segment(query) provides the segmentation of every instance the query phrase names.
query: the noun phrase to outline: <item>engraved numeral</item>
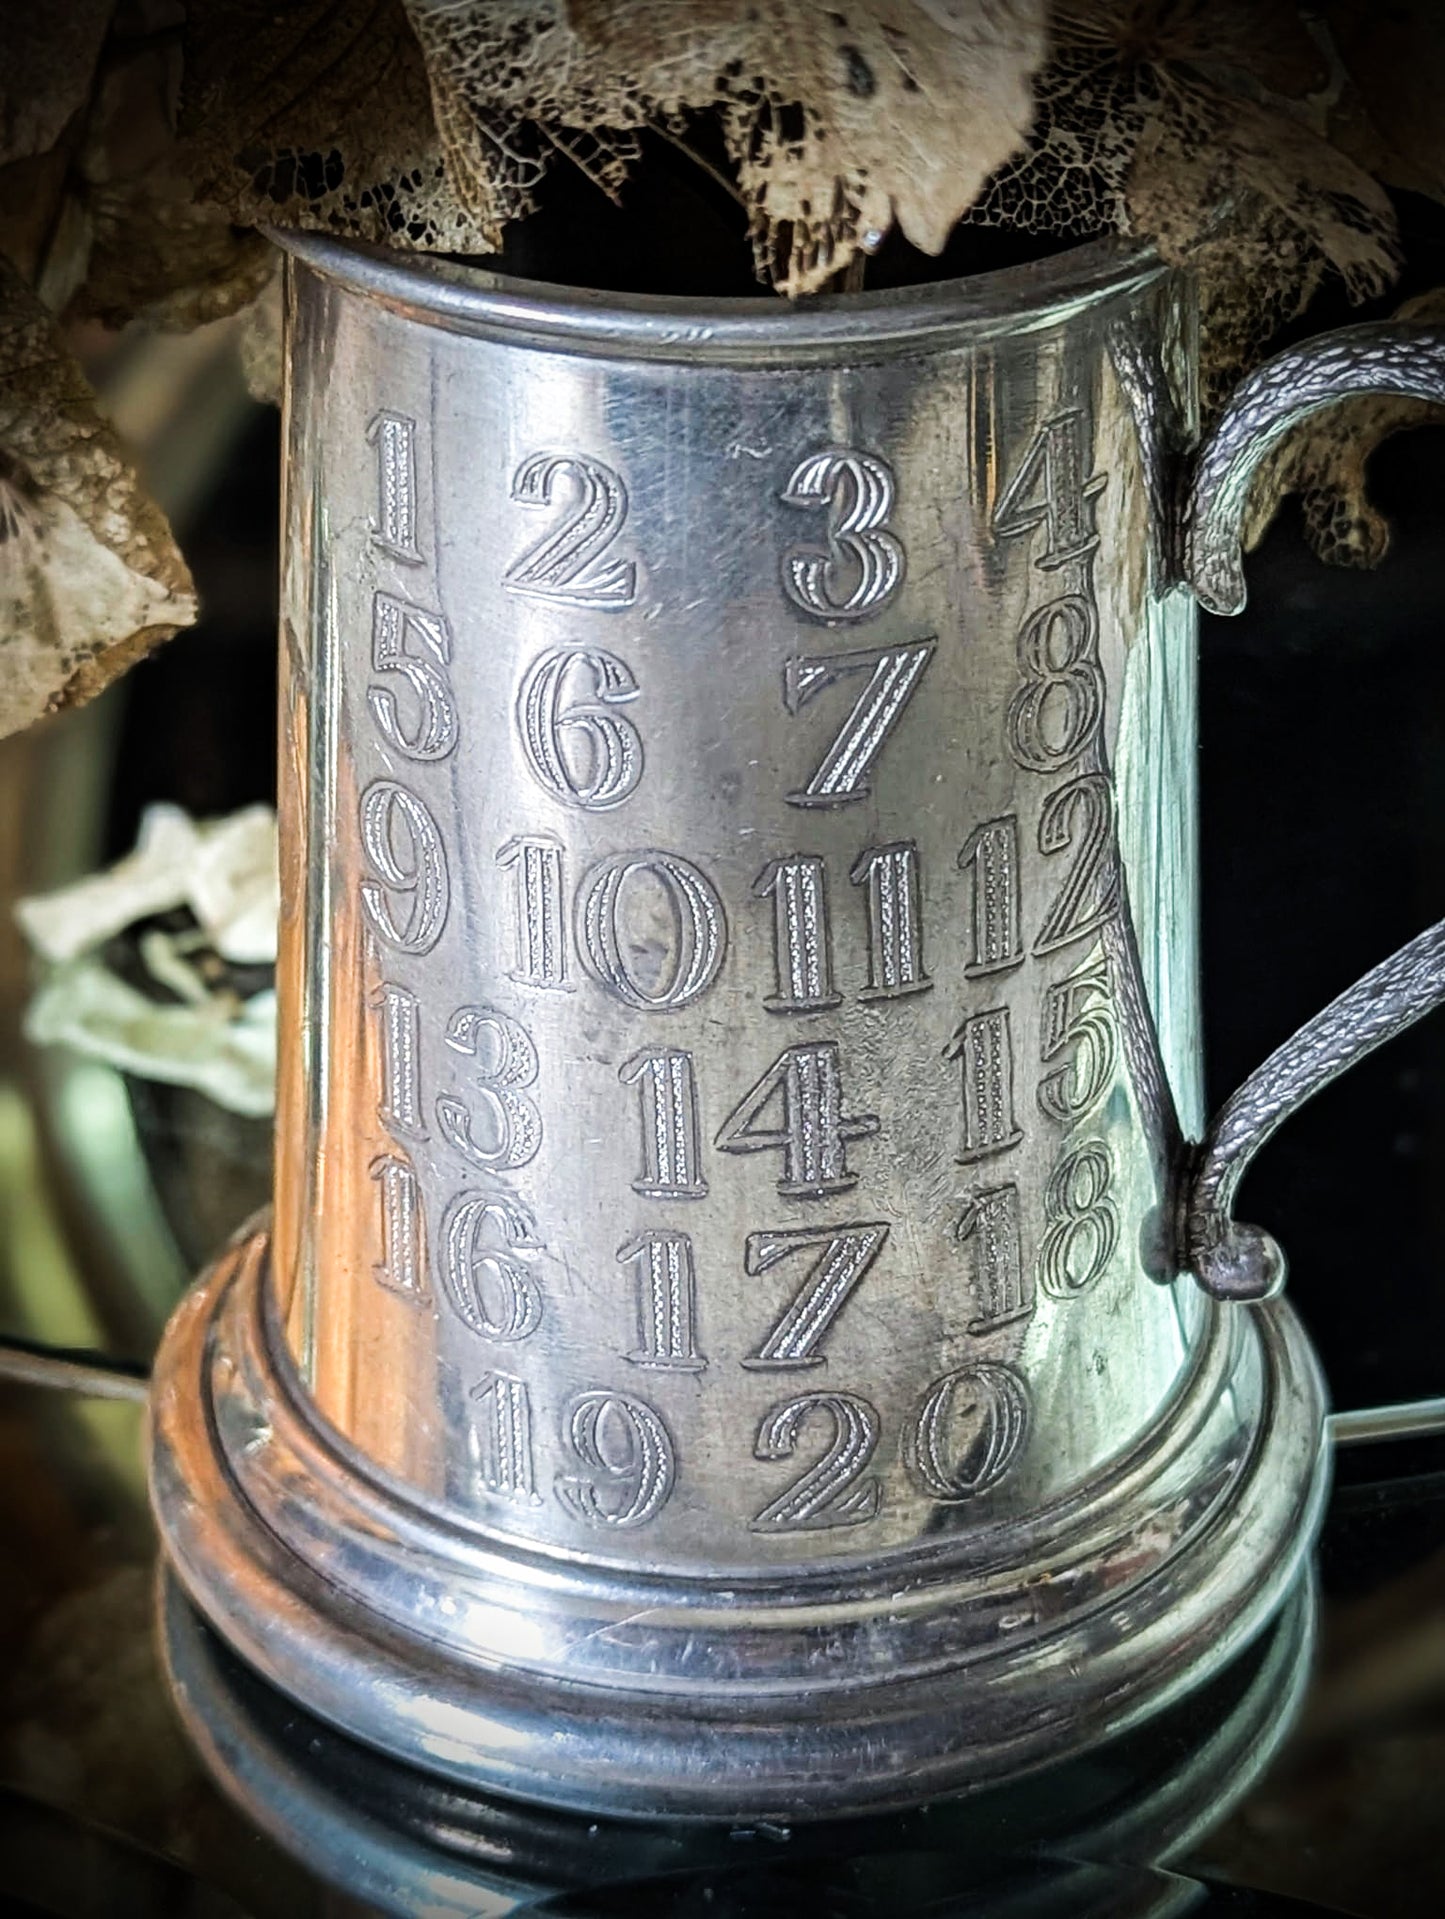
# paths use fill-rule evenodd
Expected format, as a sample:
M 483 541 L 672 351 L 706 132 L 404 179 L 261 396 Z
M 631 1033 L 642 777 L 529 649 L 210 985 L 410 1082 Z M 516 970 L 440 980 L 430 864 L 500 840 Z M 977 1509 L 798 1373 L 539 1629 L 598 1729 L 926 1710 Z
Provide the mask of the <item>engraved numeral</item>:
M 563 1412 L 562 1439 L 587 1473 L 558 1475 L 557 1495 L 572 1514 L 589 1525 L 615 1530 L 637 1528 L 652 1518 L 668 1498 L 675 1478 L 675 1449 L 661 1416 L 643 1400 L 634 1395 L 593 1389 L 574 1395 Z
M 1015 1117 L 1012 1037 L 1009 1010 L 1003 1006 L 969 1017 L 956 1030 L 944 1056 L 962 1061 L 963 1141 L 956 1158 L 965 1163 L 1006 1150 L 1023 1138 Z
M 818 694 L 840 681 L 867 672 L 869 676 L 847 718 L 805 787 L 787 794 L 788 803 L 802 807 L 836 807 L 868 796 L 870 775 L 884 745 L 901 718 L 924 673 L 937 645 L 936 639 L 888 649 L 867 649 L 830 656 L 795 657 L 785 662 L 784 699 L 788 712 L 798 715 Z
M 376 1280 L 388 1289 L 411 1297 L 426 1298 L 425 1261 L 422 1239 L 422 1211 L 418 1181 L 411 1163 L 401 1155 L 382 1155 L 371 1161 L 369 1176 L 376 1184 L 380 1193 L 382 1257 L 372 1268 Z
M 635 600 L 636 566 L 632 560 L 601 558 L 623 529 L 628 509 L 627 491 L 621 478 L 601 461 L 583 455 L 538 453 L 523 461 L 513 477 L 511 499 L 526 506 L 550 507 L 559 476 L 571 481 L 577 498 L 562 523 L 522 553 L 504 573 L 504 584 L 513 591 L 536 597 L 603 609 L 627 607 Z
M 659 1370 L 702 1371 L 707 1363 L 695 1344 L 696 1287 L 692 1242 L 686 1234 L 648 1229 L 618 1249 L 619 1262 L 636 1267 L 636 1302 L 639 1333 L 639 1348 L 625 1355 L 632 1363 Z
M 1078 1121 L 1093 1108 L 1111 1083 L 1117 1058 L 1117 1033 L 1110 1001 L 1110 980 L 1105 956 L 1097 953 L 1046 991 L 1041 1058 L 1046 1064 L 1072 1048 L 1072 1057 L 1039 1082 L 1037 1097 L 1042 1112 L 1067 1125 Z
M 1031 1405 L 1026 1383 L 1013 1368 L 996 1361 L 979 1361 L 943 1376 L 931 1386 L 914 1423 L 905 1430 L 904 1458 L 911 1473 L 925 1491 L 941 1503 L 961 1503 L 982 1495 L 1000 1482 L 1020 1454 L 1029 1432 Z
M 876 1517 L 882 1491 L 876 1478 L 862 1478 L 877 1446 L 880 1427 L 878 1414 L 865 1398 L 849 1392 L 817 1392 L 806 1394 L 771 1409 L 760 1424 L 754 1450 L 758 1460 L 777 1461 L 793 1457 L 805 1424 L 828 1424 L 831 1439 L 821 1457 L 754 1517 L 750 1525 L 753 1531 L 779 1533 L 857 1526 Z
M 1056 771 L 1077 758 L 1096 738 L 1104 716 L 1105 682 L 1097 657 L 1097 617 L 1091 599 L 1069 594 L 1035 610 L 1020 629 L 1017 648 L 1022 681 L 1008 709 L 1008 732 L 1013 754 L 1022 767 L 1046 773 Z
M 419 1079 L 420 1003 L 406 987 L 384 980 L 372 1004 L 380 1014 L 382 1086 L 377 1115 L 392 1134 L 419 1140 L 427 1136 L 421 1109 Z
M 1086 459 L 1084 416 L 1078 409 L 1068 409 L 1043 422 L 997 504 L 993 520 L 994 533 L 1006 538 L 1025 535 L 1042 525 L 1045 529 L 1043 548 L 1034 560 L 1038 566 L 1052 570 L 1087 557 L 1098 545 L 1092 502 L 1106 485 L 1106 475 L 1096 474 L 1084 479 Z
M 918 855 L 914 842 L 904 841 L 864 850 L 849 872 L 852 883 L 865 888 L 868 937 L 868 981 L 858 996 L 864 1000 L 901 997 L 933 988 L 924 965 L 921 916 Z
M 363 793 L 360 806 L 361 837 L 364 853 L 377 878 L 359 882 L 363 909 L 377 937 L 395 950 L 418 955 L 431 951 L 442 933 L 449 908 L 449 876 L 440 834 L 430 811 L 415 794 L 395 780 L 383 779 L 372 782 Z M 393 895 L 409 902 L 404 922 L 399 923 L 393 912 Z
M 1118 1243 L 1118 1211 L 1110 1195 L 1114 1173 L 1112 1158 L 1103 1144 L 1090 1142 L 1065 1155 L 1049 1179 L 1045 1194 L 1047 1229 L 1040 1247 L 1039 1278 L 1045 1290 L 1056 1298 L 1073 1298 L 1087 1290 L 1100 1278 Z
M 814 1011 L 838 1005 L 842 997 L 833 990 L 830 930 L 824 862 L 819 856 L 795 855 L 766 865 L 753 886 L 756 897 L 774 896 L 775 991 L 762 1002 L 767 1011 L 781 1013 Z
M 556 648 L 541 655 L 525 673 L 518 700 L 518 724 L 529 770 L 546 792 L 567 805 L 590 811 L 608 810 L 622 804 L 634 792 L 643 773 L 644 759 L 641 738 L 629 717 L 614 710 L 638 697 L 639 687 L 629 667 L 611 652 L 595 648 Z M 573 690 L 584 681 L 588 690 L 578 698 Z
M 957 1245 L 974 1245 L 973 1294 L 978 1310 L 966 1329 L 970 1336 L 984 1336 L 1008 1324 L 1030 1317 L 1035 1309 L 1033 1275 L 1026 1272 L 1022 1255 L 1019 1191 L 1011 1184 L 974 1194 L 965 1205 L 953 1232 Z
M 453 751 L 459 734 L 456 706 L 443 668 L 450 662 L 452 650 L 450 630 L 444 618 L 381 591 L 373 599 L 372 664 L 375 673 L 395 676 L 407 686 L 416 703 L 415 725 L 409 731 L 404 725 L 396 694 L 388 687 L 372 684 L 367 691 L 368 705 L 379 731 L 392 747 L 412 760 L 427 762 L 443 759 Z
M 512 1196 L 463 1192 L 451 1203 L 443 1222 L 440 1273 L 444 1291 L 464 1324 L 481 1337 L 501 1343 L 517 1343 L 531 1336 L 542 1319 L 543 1300 L 536 1278 L 516 1255 L 540 1251 L 534 1222 L 528 1210 Z
M 830 620 L 859 620 L 877 614 L 903 583 L 907 557 L 901 541 L 886 527 L 896 501 L 892 469 L 880 457 L 851 449 L 823 449 L 800 461 L 781 497 L 787 505 L 828 509 L 827 550 L 790 549 L 783 562 L 783 584 L 789 598 L 806 613 Z
M 624 1004 L 641 1010 L 673 1011 L 700 997 L 716 977 L 726 950 L 727 925 L 721 899 L 709 878 L 683 857 L 665 852 L 645 851 L 615 855 L 592 870 L 580 889 L 578 908 L 579 951 L 589 973 Z M 651 881 L 652 911 L 639 911 L 634 925 L 624 928 L 622 911 L 640 880 Z M 661 903 L 670 922 L 671 940 L 662 939 L 657 904 Z
M 532 1040 L 524 1028 L 509 1016 L 485 1005 L 459 1008 L 448 1024 L 445 1043 L 456 1052 L 477 1059 L 481 1068 L 472 1078 L 485 1106 L 488 1124 L 479 1138 L 475 1113 L 461 1097 L 443 1092 L 436 1099 L 437 1124 L 449 1144 L 472 1164 L 490 1171 L 509 1171 L 530 1162 L 541 1148 L 542 1122 L 534 1101 L 522 1089 L 535 1083 L 539 1061 Z
M 535 1489 L 531 1404 L 527 1388 L 521 1379 L 497 1372 L 486 1373 L 471 1395 L 483 1415 L 475 1424 L 482 1481 L 491 1492 L 506 1500 L 535 1505 L 542 1503 Z
M 1114 837 L 1115 799 L 1108 777 L 1100 773 L 1085 773 L 1049 795 L 1041 812 L 1038 835 L 1040 852 L 1054 856 L 1072 847 L 1077 848 L 1068 875 L 1040 931 L 1033 950 L 1039 955 L 1054 951 L 1097 929 L 1118 910 L 1120 877 Z
M 415 446 L 416 422 L 406 415 L 381 410 L 370 421 L 365 438 L 376 449 L 378 469 L 378 515 L 372 523 L 372 542 L 402 562 L 417 564 L 423 562 L 416 537 L 417 503 Z
M 786 1049 L 733 1109 L 716 1136 L 715 1145 L 724 1152 L 743 1153 L 777 1150 L 783 1155 L 783 1170 L 777 1182 L 778 1193 L 788 1197 L 812 1198 L 844 1191 L 855 1184 L 859 1175 L 847 1166 L 846 1143 L 876 1134 L 880 1123 L 876 1115 L 845 1115 L 838 1044 L 819 1042 Z M 775 1126 L 759 1124 L 774 1101 L 781 1107 L 781 1123 Z
M 1023 957 L 1020 928 L 1020 865 L 1017 817 L 1009 815 L 978 826 L 959 854 L 959 870 L 973 870 L 972 926 L 972 957 L 963 968 L 967 976 L 976 977 L 1007 970 L 1019 964 Z
M 547 836 L 520 836 L 505 843 L 496 855 L 498 866 L 514 871 L 517 962 L 509 977 L 542 990 L 567 990 L 567 947 L 563 887 L 563 849 L 561 843 Z
M 822 1248 L 797 1293 L 754 1354 L 741 1362 L 746 1368 L 784 1370 L 825 1364 L 827 1357 L 816 1349 L 881 1251 L 890 1230 L 885 1223 L 868 1222 L 839 1227 L 749 1233 L 745 1246 L 745 1271 L 751 1276 L 761 1275 L 792 1254 L 813 1248 Z
M 708 1188 L 700 1169 L 699 1131 L 696 1084 L 692 1057 L 688 1052 L 669 1048 L 639 1053 L 625 1062 L 618 1072 L 622 1084 L 638 1084 L 641 1111 L 643 1172 L 632 1184 L 635 1193 L 661 1199 L 693 1199 L 705 1196 Z

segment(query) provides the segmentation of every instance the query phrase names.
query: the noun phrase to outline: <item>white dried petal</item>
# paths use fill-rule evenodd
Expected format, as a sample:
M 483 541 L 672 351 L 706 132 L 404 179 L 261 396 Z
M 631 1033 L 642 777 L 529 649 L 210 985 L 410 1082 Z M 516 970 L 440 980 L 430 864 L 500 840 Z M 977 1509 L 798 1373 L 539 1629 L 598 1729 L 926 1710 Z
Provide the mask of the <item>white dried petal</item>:
M 205 1006 L 157 1004 L 91 957 L 56 970 L 30 1002 L 23 1030 L 36 1045 L 61 1045 L 137 1077 L 195 1089 L 229 1110 L 248 1117 L 265 1118 L 274 1110 L 276 1046 L 275 993 L 255 994 L 233 1017 L 234 1000 L 220 998 Z
M 275 815 L 268 806 L 255 806 L 218 821 L 197 825 L 178 807 L 159 802 L 145 810 L 136 849 L 103 873 L 88 876 L 53 893 L 18 902 L 15 915 L 33 948 L 54 962 L 72 961 L 139 921 L 186 905 L 194 913 L 206 942 L 224 958 L 240 965 L 275 962 L 279 899 Z

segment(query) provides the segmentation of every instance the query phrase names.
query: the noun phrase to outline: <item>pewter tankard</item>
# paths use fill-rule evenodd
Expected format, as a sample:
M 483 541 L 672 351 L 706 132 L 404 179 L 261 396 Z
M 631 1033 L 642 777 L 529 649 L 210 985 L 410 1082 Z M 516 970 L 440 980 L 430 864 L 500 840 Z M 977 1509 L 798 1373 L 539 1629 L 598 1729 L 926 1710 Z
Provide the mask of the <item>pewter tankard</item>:
M 1444 932 L 1427 932 L 1288 1042 L 1207 1129 L 1201 1094 L 1196 928 L 1194 594 L 1226 611 L 1242 600 L 1238 530 L 1253 467 L 1295 419 L 1353 390 L 1445 394 L 1445 338 L 1420 329 L 1357 329 L 1289 353 L 1247 381 L 1185 481 L 1194 428 L 1195 308 L 1184 278 L 1111 242 L 970 281 L 792 305 L 596 296 L 291 238 L 281 704 L 282 1014 L 274 1222 L 243 1236 L 177 1313 L 156 1368 L 153 1490 L 170 1563 L 197 1607 L 273 1683 L 361 1739 L 485 1789 L 611 1813 L 808 1818 L 978 1787 L 1079 1750 L 1205 1680 L 1279 1608 L 1311 1543 L 1325 1486 L 1324 1394 L 1271 1241 L 1229 1214 L 1247 1156 L 1307 1093 L 1442 997 Z

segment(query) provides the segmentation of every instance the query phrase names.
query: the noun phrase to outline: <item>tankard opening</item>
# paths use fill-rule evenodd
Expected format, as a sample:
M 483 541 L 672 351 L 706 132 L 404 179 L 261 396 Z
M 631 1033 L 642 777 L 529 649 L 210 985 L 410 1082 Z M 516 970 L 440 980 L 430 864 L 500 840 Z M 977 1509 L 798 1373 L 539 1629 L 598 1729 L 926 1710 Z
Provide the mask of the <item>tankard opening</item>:
M 461 259 L 462 263 L 542 283 L 605 293 L 716 299 L 758 299 L 767 293 L 757 274 L 744 206 L 725 176 L 726 160 L 720 146 L 712 155 L 649 130 L 639 134 L 641 157 L 614 201 L 576 166 L 558 165 L 549 170 L 540 189 L 538 211 L 509 225 L 502 254 Z M 940 256 L 929 256 L 910 244 L 896 226 L 828 289 L 834 295 L 920 286 L 1047 261 L 1105 233 L 1083 231 L 1067 236 L 1017 227 L 959 224 Z

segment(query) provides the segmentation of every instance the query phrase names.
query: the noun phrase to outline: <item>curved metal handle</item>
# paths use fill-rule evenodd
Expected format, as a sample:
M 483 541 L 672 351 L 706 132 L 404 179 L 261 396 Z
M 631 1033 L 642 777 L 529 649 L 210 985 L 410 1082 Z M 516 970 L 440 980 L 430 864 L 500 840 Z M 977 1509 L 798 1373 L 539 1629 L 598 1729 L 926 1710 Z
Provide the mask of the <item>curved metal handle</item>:
M 1284 1256 L 1268 1233 L 1233 1220 L 1232 1208 L 1237 1188 L 1253 1157 L 1280 1125 L 1310 1097 L 1375 1048 L 1445 1001 L 1445 921 L 1439 922 L 1357 982 L 1270 1055 L 1220 1109 L 1196 1155 L 1182 1198 L 1179 1258 L 1205 1291 L 1222 1300 L 1254 1302 L 1278 1292 L 1287 1274 Z M 1189 495 L 1185 527 L 1188 576 L 1201 603 L 1215 613 L 1236 614 L 1246 602 L 1241 534 L 1251 482 L 1262 461 L 1299 421 L 1352 394 L 1392 394 L 1445 403 L 1445 329 L 1392 323 L 1341 329 L 1277 356 L 1244 379 L 1198 458 Z

